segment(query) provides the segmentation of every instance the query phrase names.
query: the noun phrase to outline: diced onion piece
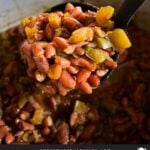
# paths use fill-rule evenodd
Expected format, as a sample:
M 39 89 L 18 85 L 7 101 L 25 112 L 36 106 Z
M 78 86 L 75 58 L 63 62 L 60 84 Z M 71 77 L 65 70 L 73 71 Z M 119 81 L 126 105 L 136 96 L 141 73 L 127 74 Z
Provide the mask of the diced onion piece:
M 78 113 L 85 113 L 88 109 L 87 105 L 83 102 L 77 100 L 74 107 L 74 111 Z
M 107 49 L 111 47 L 112 47 L 112 43 L 108 40 L 110 39 L 100 38 L 96 38 L 96 40 L 98 47 L 103 49 Z

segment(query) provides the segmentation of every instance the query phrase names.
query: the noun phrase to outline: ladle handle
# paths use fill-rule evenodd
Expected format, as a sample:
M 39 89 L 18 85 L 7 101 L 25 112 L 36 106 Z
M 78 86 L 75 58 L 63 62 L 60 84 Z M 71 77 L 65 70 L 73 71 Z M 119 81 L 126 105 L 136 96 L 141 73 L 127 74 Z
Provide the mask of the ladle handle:
M 136 12 L 140 7 L 145 0 L 125 0 L 122 5 L 118 12 L 114 18 L 115 23 L 115 27 L 126 28 L 134 15 Z

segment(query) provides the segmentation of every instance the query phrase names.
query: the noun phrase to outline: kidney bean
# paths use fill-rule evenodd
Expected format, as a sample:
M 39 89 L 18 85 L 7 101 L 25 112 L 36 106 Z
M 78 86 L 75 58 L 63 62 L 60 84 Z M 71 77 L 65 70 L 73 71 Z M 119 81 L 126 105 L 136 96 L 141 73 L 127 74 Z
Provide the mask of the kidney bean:
M 4 126 L 5 124 L 4 120 L 0 119 L 0 126 Z
M 126 116 L 115 116 L 113 119 L 113 124 L 116 125 L 121 124 L 125 124 L 125 122 L 129 121 L 129 118 Z
M 53 42 L 55 42 L 57 47 L 62 48 L 60 49 L 64 49 L 67 48 L 69 44 L 68 43 L 66 39 L 59 37 L 55 37 L 53 40 Z
M 133 126 L 133 123 L 130 121 L 129 121 L 123 124 L 119 125 L 118 125 L 114 127 L 114 131 L 117 133 L 125 133 L 129 131 Z
M 130 107 L 126 107 L 125 110 L 131 118 L 133 123 L 136 124 L 138 124 L 138 116 L 135 110 L 133 109 L 135 108 Z
M 28 130 L 32 130 L 30 131 L 34 130 L 35 127 L 33 127 L 35 126 L 27 122 L 23 121 L 22 121 L 18 124 L 20 124 L 20 128 L 25 131 Z
M 53 125 L 53 121 L 51 116 L 47 116 L 43 121 L 43 125 L 46 127 L 51 127 Z
M 13 141 L 15 140 L 15 137 L 11 134 L 13 133 L 9 133 L 5 138 L 5 142 L 6 144 L 10 144 L 14 142 Z
M 82 139 L 92 139 L 93 136 L 96 130 L 96 125 L 94 124 L 88 124 L 83 131 L 80 137 Z
M 56 88 L 55 87 L 51 85 L 37 84 L 37 88 L 38 87 L 43 90 L 44 93 L 49 95 L 53 95 L 56 94 Z
M 92 94 L 92 88 L 89 84 L 88 82 L 81 82 L 80 87 L 81 90 L 87 94 Z
M 60 83 L 58 83 L 58 86 L 59 94 L 63 96 L 64 96 L 68 95 L 66 94 L 71 90 L 66 88 Z
M 54 35 L 54 31 L 48 23 L 46 26 L 46 27 L 45 31 L 47 39 L 50 41 L 52 40 Z
M 80 47 L 76 49 L 74 53 L 77 55 L 81 56 L 85 54 L 85 50 L 82 48 Z
M 56 136 L 58 143 L 63 144 L 68 144 L 69 142 L 69 131 L 68 124 L 64 122 L 60 123 L 58 127 L 58 131 Z
M 63 70 L 60 78 L 59 81 L 65 88 L 74 89 L 76 85 L 76 83 L 74 79 L 72 77 L 68 72 L 69 71 Z
M 73 127 L 76 125 L 78 125 L 78 113 L 77 112 L 73 112 L 70 116 L 70 126 Z
M 44 53 L 45 57 L 49 59 L 50 58 L 56 55 L 56 49 L 52 43 L 49 43 L 46 47 Z
M 104 62 L 106 66 L 110 68 L 111 69 L 113 69 L 117 67 L 117 63 L 116 62 L 112 60 L 113 61 L 108 60 L 104 60 L 106 61 Z
M 3 72 L 4 75 L 8 75 L 12 73 L 16 67 L 16 61 L 12 61 L 9 63 L 8 64 L 4 69 Z
M 22 111 L 19 115 L 22 120 L 26 120 L 30 118 L 30 113 L 26 111 Z
M 89 79 L 88 80 L 89 84 L 93 87 L 98 87 L 100 84 L 100 78 L 96 75 L 90 75 Z
M 74 8 L 74 7 L 71 3 L 67 3 L 65 7 L 65 12 L 71 12 Z
M 9 130 L 10 130 L 8 126 L 1 126 L 0 129 L 0 140 L 4 139 L 3 138 L 9 134 Z
M 49 127 L 45 127 L 41 132 L 42 132 L 42 135 L 47 136 L 51 133 L 51 129 Z
M 92 72 L 86 69 L 80 69 L 79 73 L 77 75 L 77 79 L 76 80 L 77 84 L 80 84 L 82 82 L 86 82 L 89 77 L 90 77 L 91 73 Z
M 76 18 L 74 19 L 78 19 L 78 17 L 83 13 L 82 8 L 77 6 L 77 7 L 74 8 L 71 12 L 71 17 Z
M 62 20 L 63 25 L 68 29 L 72 31 L 77 29 L 81 27 L 82 27 L 82 25 L 79 21 L 74 18 L 70 17 L 64 17 Z
M 72 64 L 76 66 L 79 66 L 87 69 L 91 71 L 95 71 L 96 67 L 96 63 L 92 62 L 89 60 L 85 58 L 71 59 L 73 58 L 70 59 L 71 63 Z
M 74 66 L 69 66 L 67 69 L 67 71 L 71 74 L 77 74 L 79 72 L 79 68 Z
M 56 56 L 55 59 L 55 63 L 60 65 L 63 69 L 66 68 L 68 68 L 70 65 L 71 64 L 69 60 L 66 58 L 58 56 Z

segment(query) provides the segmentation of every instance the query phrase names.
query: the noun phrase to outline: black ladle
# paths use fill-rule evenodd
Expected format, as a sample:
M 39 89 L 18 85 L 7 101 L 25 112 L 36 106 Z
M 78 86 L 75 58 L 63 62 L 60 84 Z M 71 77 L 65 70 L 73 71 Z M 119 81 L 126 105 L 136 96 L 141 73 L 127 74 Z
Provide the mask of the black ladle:
M 146 0 L 125 0 L 118 12 L 114 17 L 113 19 L 115 22 L 115 29 L 116 27 L 119 28 L 123 28 L 125 29 L 128 25 L 132 18 L 143 3 Z M 99 8 L 94 5 L 88 3 L 74 2 L 70 2 L 75 6 L 80 6 L 83 10 L 84 11 L 90 10 L 93 11 L 97 11 L 98 9 Z M 60 10 L 64 11 L 62 10 L 64 10 L 66 5 L 68 2 L 64 2 L 66 3 L 57 4 L 59 5 L 54 6 L 45 12 L 52 12 Z M 110 70 L 101 80 L 102 83 L 105 79 L 109 78 L 109 77 L 113 71 L 114 70 Z M 114 60 L 117 61 L 119 57 L 119 53 L 116 53 L 113 57 Z

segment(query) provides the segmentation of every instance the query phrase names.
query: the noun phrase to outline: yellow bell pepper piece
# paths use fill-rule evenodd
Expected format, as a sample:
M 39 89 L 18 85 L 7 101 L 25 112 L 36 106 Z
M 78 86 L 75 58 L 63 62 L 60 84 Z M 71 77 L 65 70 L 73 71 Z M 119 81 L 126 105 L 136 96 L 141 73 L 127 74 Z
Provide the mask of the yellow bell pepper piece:
M 96 16 L 96 21 L 99 26 L 103 26 L 110 20 L 114 13 L 114 8 L 111 6 L 104 6 L 106 7 L 102 7 L 97 11 Z
M 49 23 L 51 26 L 51 27 L 55 29 L 56 28 L 60 27 L 61 25 L 61 17 L 59 16 L 55 13 L 50 13 L 48 19 L 49 19 Z
M 92 41 L 93 39 L 94 32 L 93 31 L 90 27 L 83 27 L 74 31 L 69 39 L 69 42 L 72 43 L 77 44 L 81 42 L 88 41 Z
M 108 36 L 115 47 L 119 52 L 122 52 L 122 49 L 125 49 L 131 47 L 132 44 L 131 43 L 127 35 L 123 29 L 118 29 L 120 28 L 116 29 L 109 33 Z

